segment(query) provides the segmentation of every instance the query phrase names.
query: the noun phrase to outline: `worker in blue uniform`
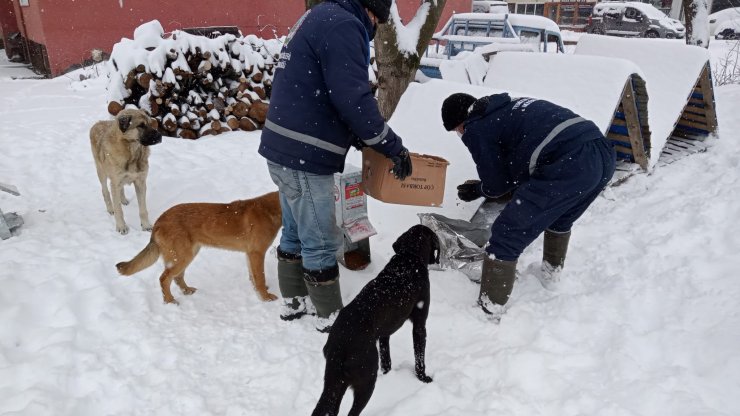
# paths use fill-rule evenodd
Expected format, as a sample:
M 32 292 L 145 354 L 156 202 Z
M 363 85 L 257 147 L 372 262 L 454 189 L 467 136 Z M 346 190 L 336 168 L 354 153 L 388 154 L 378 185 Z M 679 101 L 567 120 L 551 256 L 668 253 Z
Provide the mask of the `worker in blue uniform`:
M 469 94 L 455 93 L 444 100 L 441 113 L 446 131 L 456 131 L 470 152 L 476 164 L 479 179 L 468 181 L 458 187 L 458 197 L 464 201 L 472 201 L 482 197 L 497 199 L 510 199 L 492 225 L 490 239 L 485 249 L 489 255 L 484 259 L 478 303 L 485 312 L 500 320 L 514 285 L 517 261 L 525 248 L 544 232 L 543 266 L 537 276 L 546 288 L 552 288 L 559 280 L 564 263 L 573 224 L 585 211 L 609 182 L 615 170 L 616 154 L 613 146 L 594 123 L 581 117 L 570 110 L 547 101 L 531 98 L 512 98 L 507 93 L 495 94 L 477 99 Z

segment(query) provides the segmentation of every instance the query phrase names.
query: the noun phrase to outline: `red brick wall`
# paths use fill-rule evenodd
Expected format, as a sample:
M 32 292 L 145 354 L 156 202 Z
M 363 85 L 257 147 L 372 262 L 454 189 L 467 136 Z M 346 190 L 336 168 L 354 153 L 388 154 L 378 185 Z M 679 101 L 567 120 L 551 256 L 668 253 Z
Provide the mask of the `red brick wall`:
M 256 0 L 248 1 L 204 0 L 157 1 L 145 0 L 77 0 L 73 1 L 45 0 L 29 0 L 31 6 L 22 8 L 29 39 L 46 46 L 53 76 L 62 73 L 71 66 L 90 58 L 90 51 L 97 48 L 109 52 L 122 37 L 132 38 L 134 29 L 141 24 L 155 19 L 159 21 L 166 31 L 199 26 L 238 26 L 244 34 L 255 34 L 263 38 L 287 34 L 289 27 L 304 13 L 305 0 Z M 441 25 L 453 11 L 470 11 L 471 0 L 448 0 Z M 419 0 L 398 0 L 399 11 L 405 21 L 411 20 L 419 4 Z
M 12 0 L 0 0 L 0 34 L 4 40 L 4 44 L 7 45 L 7 37 L 12 33 L 19 32 L 19 29 Z M 9 52 L 6 45 L 6 54 L 10 53 Z

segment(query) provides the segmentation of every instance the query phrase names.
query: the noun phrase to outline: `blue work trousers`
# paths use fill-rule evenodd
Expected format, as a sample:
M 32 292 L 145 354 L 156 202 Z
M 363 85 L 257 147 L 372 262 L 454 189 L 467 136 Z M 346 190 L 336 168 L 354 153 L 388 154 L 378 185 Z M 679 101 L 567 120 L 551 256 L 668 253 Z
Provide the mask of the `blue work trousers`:
M 519 186 L 510 201 L 492 225 L 492 234 L 486 251 L 499 259 L 507 261 L 517 260 L 526 247 L 534 241 L 546 229 L 558 233 L 569 232 L 573 224 L 585 211 L 609 182 L 615 171 L 616 155 L 612 144 L 604 138 L 589 141 L 578 147 L 538 166 L 528 181 Z

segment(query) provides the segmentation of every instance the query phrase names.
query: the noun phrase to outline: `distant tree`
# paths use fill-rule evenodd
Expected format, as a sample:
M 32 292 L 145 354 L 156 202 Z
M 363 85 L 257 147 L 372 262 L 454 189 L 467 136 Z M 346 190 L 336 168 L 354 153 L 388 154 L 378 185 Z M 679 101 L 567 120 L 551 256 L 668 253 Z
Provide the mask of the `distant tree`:
M 375 48 L 375 57 L 378 70 L 378 97 L 380 112 L 387 120 L 391 116 L 407 87 L 413 81 L 421 59 L 424 54 L 438 23 L 442 12 L 445 6 L 446 0 L 423 0 L 416 13 L 415 17 L 405 26 L 401 22 L 395 2 L 391 9 L 391 19 L 388 23 L 379 26 L 374 42 Z
M 709 6 L 706 0 L 682 0 L 682 6 L 684 10 L 686 33 L 686 44 L 708 48 L 710 35 L 709 30 Z

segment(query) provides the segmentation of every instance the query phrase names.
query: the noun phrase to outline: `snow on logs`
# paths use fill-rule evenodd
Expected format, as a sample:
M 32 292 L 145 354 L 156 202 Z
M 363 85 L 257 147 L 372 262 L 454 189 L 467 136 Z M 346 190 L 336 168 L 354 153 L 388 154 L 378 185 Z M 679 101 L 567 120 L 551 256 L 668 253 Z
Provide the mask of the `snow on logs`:
M 282 44 L 278 39 L 262 39 L 252 35 L 238 37 L 228 33 L 214 38 L 194 35 L 178 30 L 165 37 L 161 24 L 155 20 L 138 27 L 134 32 L 134 40 L 124 38 L 114 46 L 109 62 L 108 112 L 114 116 L 124 108 L 134 107 L 146 110 L 157 122 L 157 127 L 163 135 L 193 139 L 206 135 L 240 129 L 250 131 L 258 129 L 264 124 L 275 66 Z

